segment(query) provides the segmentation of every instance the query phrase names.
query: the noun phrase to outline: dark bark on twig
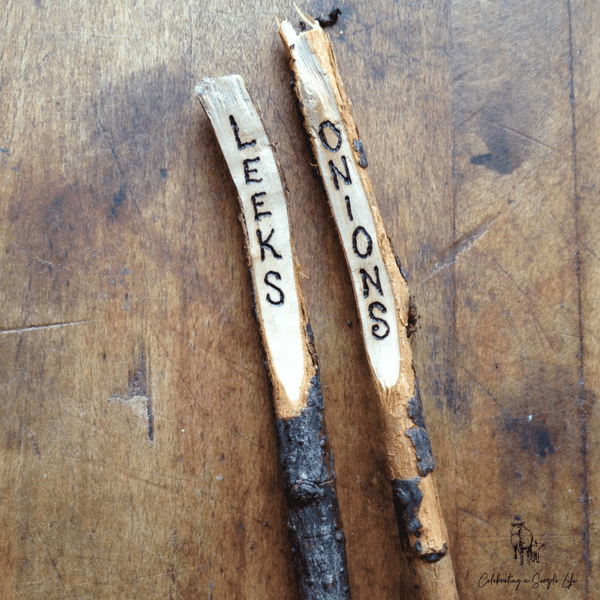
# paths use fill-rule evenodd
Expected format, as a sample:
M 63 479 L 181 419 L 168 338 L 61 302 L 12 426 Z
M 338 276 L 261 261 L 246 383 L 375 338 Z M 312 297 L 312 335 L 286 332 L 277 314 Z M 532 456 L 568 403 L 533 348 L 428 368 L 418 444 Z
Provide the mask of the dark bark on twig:
M 283 477 L 288 513 L 289 536 L 292 547 L 292 556 L 300 597 L 309 600 L 336 600 L 350 597 L 345 551 L 345 539 L 342 529 L 335 487 L 335 475 L 332 456 L 328 444 L 323 418 L 323 401 L 318 370 L 309 387 L 308 405 L 299 416 L 287 419 L 277 419 L 276 424 L 278 439 L 280 469 Z

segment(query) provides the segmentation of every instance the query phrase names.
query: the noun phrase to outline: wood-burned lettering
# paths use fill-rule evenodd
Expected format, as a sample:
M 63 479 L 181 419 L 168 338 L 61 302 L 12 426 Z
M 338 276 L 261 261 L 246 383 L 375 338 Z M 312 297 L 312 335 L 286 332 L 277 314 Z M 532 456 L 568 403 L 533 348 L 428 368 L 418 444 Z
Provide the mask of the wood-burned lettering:
M 351 185 L 352 182 L 347 163 L 346 157 L 342 154 L 341 161 L 345 170 L 345 176 L 338 168 L 331 159 L 328 163 L 331 171 L 336 191 L 339 190 L 339 186 L 338 175 L 341 177 L 346 185 Z
M 322 122 L 319 128 L 319 136 L 323 144 L 329 151 L 333 152 L 337 152 L 340 148 L 342 143 L 342 139 L 341 134 L 338 128 L 333 125 L 330 121 L 326 120 L 327 121 Z M 332 147 L 329 143 L 327 139 L 325 131 L 326 129 L 330 129 L 335 135 L 337 139 L 335 147 Z
M 349 196 L 346 195 L 345 198 L 346 207 L 349 220 L 352 221 L 354 220 L 353 217 L 351 204 Z
M 389 335 L 390 329 L 389 324 L 383 319 L 374 315 L 373 311 L 376 308 L 385 314 L 387 311 L 386 307 L 380 302 L 372 302 L 368 308 L 368 312 L 370 319 L 376 322 L 372 327 L 372 334 L 375 338 L 380 340 L 384 339 Z M 385 332 L 382 334 L 379 333 L 380 326 L 379 323 L 385 326 Z
M 258 183 L 262 182 L 262 178 L 258 179 L 251 178 L 251 173 L 257 173 L 258 171 L 257 169 L 253 169 L 249 168 L 249 163 L 260 162 L 260 157 L 256 157 L 251 159 L 246 159 L 243 161 L 244 171 L 245 180 L 246 184 L 254 183 Z
M 243 143 L 240 139 L 239 134 L 239 127 L 232 114 L 229 117 L 230 123 L 234 132 L 235 139 L 239 150 L 242 150 L 246 148 L 255 146 L 257 140 L 251 140 L 253 141 Z
M 364 227 L 358 226 L 354 231 L 352 237 L 352 245 L 354 253 L 360 258 L 364 259 L 370 256 L 372 252 L 373 248 L 372 238 L 368 233 Z M 358 239 L 360 234 L 363 239 L 365 244 L 364 252 L 359 249 Z
M 270 271 L 266 273 L 264 280 L 265 284 L 278 292 L 279 297 L 276 301 L 272 299 L 270 293 L 267 293 L 266 300 L 271 304 L 275 306 L 280 306 L 284 304 L 284 294 L 282 290 L 268 279 L 273 276 L 277 280 L 281 280 L 281 276 L 278 272 Z
M 376 288 L 380 295 L 380 297 L 384 295 L 380 280 L 378 267 L 374 265 L 374 271 L 376 279 L 375 281 L 365 269 L 361 268 L 359 272 L 361 276 L 362 280 L 363 288 L 363 297 L 366 298 L 369 296 L 369 282 Z
M 374 247 L 373 239 L 371 235 L 363 225 L 359 225 L 352 231 L 351 246 L 355 256 L 362 260 L 366 260 L 372 256 Z M 343 140 L 341 129 L 329 120 L 324 120 L 319 126 L 318 137 L 323 146 L 328 152 L 337 153 L 341 148 Z M 384 296 L 384 288 L 381 282 L 379 269 L 379 265 L 372 265 L 374 275 L 370 274 L 364 267 L 357 270 L 360 281 L 356 281 L 357 291 L 361 289 L 363 298 L 369 298 L 370 285 L 374 287 L 380 296 Z M 368 311 L 369 318 L 377 323 L 371 327 L 371 335 L 376 340 L 386 339 L 390 332 L 390 327 L 387 321 L 379 316 L 375 316 L 372 310 L 377 309 L 382 313 L 387 313 L 387 307 L 381 302 L 369 304 Z M 339 178 L 341 178 L 346 186 L 352 186 L 353 182 L 346 156 L 340 156 L 344 172 L 330 160 L 328 162 L 335 190 L 339 192 L 340 186 Z M 349 194 L 345 195 L 344 200 L 348 221 L 355 221 Z M 380 333 L 381 327 L 385 327 L 385 331 Z
M 263 239 L 261 230 L 257 229 L 256 231 L 261 253 L 261 261 L 264 261 L 266 257 L 265 253 L 265 249 L 269 250 L 276 259 L 281 259 L 282 257 L 273 247 L 269 242 L 274 233 L 274 229 L 271 229 L 271 231 L 266 239 Z
M 255 221 L 259 221 L 262 217 L 266 216 L 270 216 L 273 214 L 269 211 L 259 212 L 259 207 L 264 206 L 264 202 L 260 201 L 257 201 L 257 198 L 264 196 L 266 196 L 266 192 L 259 192 L 251 196 L 251 201 L 254 209 Z
M 285 297 L 283 290 L 272 281 L 281 281 L 282 277 L 278 271 L 268 271 L 265 275 L 263 280 L 266 285 L 278 293 L 273 295 L 269 292 L 265 292 L 265 298 L 270 305 L 277 306 L 283 306 Z M 275 233 L 275 229 L 271 228 L 270 232 L 265 239 L 260 228 L 256 228 L 256 234 L 260 250 L 261 262 L 265 261 L 268 257 L 266 251 L 268 250 L 273 258 L 280 261 L 283 257 L 275 248 L 271 241 Z M 272 212 L 265 207 L 265 202 L 258 199 L 267 197 L 267 191 L 261 191 L 253 194 L 250 199 L 254 215 L 254 220 L 258 223 L 261 219 L 272 217 Z M 260 157 L 243 159 L 243 171 L 246 184 L 260 183 L 264 180 L 258 175 L 259 169 L 250 167 L 251 164 L 260 162 Z M 237 146 L 240 151 L 255 145 L 256 141 L 242 143 L 239 136 L 239 127 L 233 115 L 230 115 L 230 120 Z
M 309 20 L 311 32 L 297 34 L 289 21 L 282 21 L 280 28 L 280 35 L 289 54 L 294 76 L 294 87 L 310 140 L 336 224 L 351 278 L 370 366 L 383 388 L 390 389 L 398 383 L 402 368 L 398 318 L 402 304 L 397 306 L 395 293 L 387 267 L 387 238 L 380 231 L 371 202 L 372 191 L 366 173 L 357 165 L 358 153 L 351 140 L 360 139 L 351 119 L 343 86 L 336 87 L 337 70 L 329 42 L 316 22 Z M 369 315 L 369 307 L 376 297 L 380 304 L 372 306 Z M 320 40 L 313 47 L 313 35 Z

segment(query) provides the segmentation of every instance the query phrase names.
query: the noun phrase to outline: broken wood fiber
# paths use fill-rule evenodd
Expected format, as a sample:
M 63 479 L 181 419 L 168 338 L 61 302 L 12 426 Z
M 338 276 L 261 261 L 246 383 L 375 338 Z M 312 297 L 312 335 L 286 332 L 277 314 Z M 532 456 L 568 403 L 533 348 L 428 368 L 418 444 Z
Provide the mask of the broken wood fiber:
M 424 600 L 453 599 L 458 598 L 448 543 L 448 537 L 432 473 L 434 464 L 412 361 L 412 353 L 408 337 L 410 298 L 407 282 L 402 274 L 390 241 L 385 231 L 368 174 L 364 149 L 351 113 L 351 104 L 342 84 L 331 42 L 317 21 L 303 15 L 308 28 L 297 34 L 289 21 L 280 22 L 279 32 L 287 52 L 293 74 L 294 87 L 307 133 L 319 168 L 350 273 L 370 370 L 375 380 L 385 425 L 384 432 L 394 504 L 404 548 Z
M 345 544 L 336 492 L 334 469 L 323 417 L 323 402 L 318 363 L 312 334 L 298 280 L 287 213 L 285 188 L 277 161 L 260 116 L 240 76 L 233 75 L 214 79 L 206 78 L 196 88 L 196 94 L 211 122 L 239 195 L 246 250 L 253 285 L 254 311 L 261 333 L 276 419 L 279 461 L 288 512 L 288 530 L 297 585 L 301 600 L 337 600 L 350 598 L 345 549 Z

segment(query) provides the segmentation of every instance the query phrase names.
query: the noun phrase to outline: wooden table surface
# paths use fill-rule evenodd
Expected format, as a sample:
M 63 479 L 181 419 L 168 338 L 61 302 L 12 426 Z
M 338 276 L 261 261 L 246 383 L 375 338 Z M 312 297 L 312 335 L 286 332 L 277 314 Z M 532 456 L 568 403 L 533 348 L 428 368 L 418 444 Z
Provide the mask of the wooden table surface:
M 353 599 L 415 598 L 401 555 L 377 411 L 341 246 L 299 122 L 275 15 L 296 18 L 292 2 L 114 0 L 10 1 L 0 16 L 0 392 L 0 598 L 5 599 L 296 599 L 269 393 L 251 299 L 236 192 L 208 120 L 193 95 L 194 84 L 205 76 L 239 73 L 260 105 L 289 186 L 291 225 L 321 366 L 327 424 L 334 453 Z M 416 0 L 335 3 L 299 2 L 301 10 L 320 17 L 339 5 L 342 14 L 329 32 L 365 147 L 371 176 L 387 231 L 408 274 L 420 317 L 413 347 L 461 598 L 597 598 L 600 546 L 597 511 L 600 414 L 595 402 L 600 389 L 600 92 L 600 4 L 591 0 Z M 511 546 L 511 523 L 524 522 L 540 545 L 539 561 L 520 566 Z

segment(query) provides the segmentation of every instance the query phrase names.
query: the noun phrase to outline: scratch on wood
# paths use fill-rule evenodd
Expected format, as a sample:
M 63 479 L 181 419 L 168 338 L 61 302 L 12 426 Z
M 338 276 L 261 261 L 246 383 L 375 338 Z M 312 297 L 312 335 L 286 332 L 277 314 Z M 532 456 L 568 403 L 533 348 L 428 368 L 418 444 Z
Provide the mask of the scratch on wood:
M 234 427 L 231 429 L 234 433 L 234 434 L 254 445 L 262 449 L 266 448 L 265 447 L 264 445 L 255 441 L 243 434 Z M 275 454 L 275 452 L 271 450 L 270 454 Z
M 36 455 L 38 460 L 41 460 L 41 453 L 39 449 L 38 445 L 34 436 L 29 430 L 26 426 L 23 421 L 24 420 L 20 418 L 21 426 L 27 434 L 27 437 L 31 443 Z
M 447 267 L 454 264 L 459 255 L 471 249 L 477 241 L 481 239 L 489 230 L 498 217 L 498 214 L 469 233 L 465 235 L 458 240 L 445 252 L 443 256 L 434 263 L 426 272 L 419 282 L 420 286 L 432 277 Z
M 83 320 L 71 322 L 64 322 L 30 326 L 22 328 L 0 328 L 0 335 L 15 334 L 20 334 L 39 330 L 54 329 L 99 321 L 101 319 L 86 319 L 88 320 Z
M 491 392 L 485 388 L 477 378 L 464 367 L 464 365 L 459 363 L 457 366 L 468 375 L 469 378 L 499 407 L 504 410 L 506 410 L 503 404 L 500 403 Z
M 228 355 L 225 350 L 221 349 L 218 345 L 213 344 L 213 347 L 205 346 L 196 343 L 196 348 L 203 351 L 207 354 L 209 354 L 220 361 L 224 361 L 228 366 L 233 367 L 233 370 L 243 377 L 251 376 L 257 379 L 262 378 L 264 370 L 258 368 L 254 369 L 251 365 L 245 364 L 240 364 Z
M 61 574 L 57 566 L 56 562 L 50 553 L 47 543 L 40 531 L 38 527 L 35 528 L 40 539 L 49 561 L 53 568 L 60 583 L 66 598 L 68 596 L 66 588 Z
M 489 527 L 491 526 L 489 522 L 483 518 L 463 508 L 459 507 L 457 507 L 458 510 L 474 519 L 481 521 Z
M 548 149 L 556 153 L 560 153 L 560 151 L 544 143 L 537 139 L 518 131 L 500 123 L 495 122 L 488 119 L 483 119 L 483 121 L 500 129 L 505 130 L 517 136 L 528 140 L 533 143 Z
M 248 519 L 255 521 L 258 524 L 270 530 L 275 531 L 275 528 L 267 522 L 249 513 L 242 510 L 220 498 L 216 495 L 203 491 L 196 487 L 193 491 L 201 497 L 223 506 L 228 507 L 242 515 Z M 181 479 L 184 481 L 192 481 L 188 479 Z
M 28 372 L 28 368 L 27 366 L 21 369 L 15 374 L 6 382 L 2 384 L 2 389 L 5 389 L 9 387 L 11 383 L 21 376 L 24 373 Z

